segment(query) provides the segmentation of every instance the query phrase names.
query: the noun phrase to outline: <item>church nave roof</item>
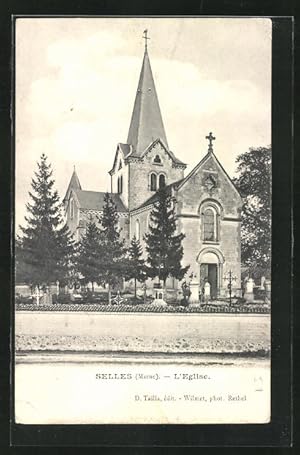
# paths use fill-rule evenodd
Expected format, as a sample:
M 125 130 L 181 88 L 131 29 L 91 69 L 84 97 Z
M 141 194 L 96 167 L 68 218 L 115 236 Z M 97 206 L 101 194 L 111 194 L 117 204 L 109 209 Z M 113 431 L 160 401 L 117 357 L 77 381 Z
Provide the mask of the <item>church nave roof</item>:
M 103 209 L 105 192 L 90 191 L 82 190 L 76 190 L 76 189 L 72 191 L 74 191 L 77 197 L 81 209 L 102 211 Z M 119 195 L 115 193 L 109 193 L 117 207 L 117 212 L 126 212 L 128 211 L 124 205 Z

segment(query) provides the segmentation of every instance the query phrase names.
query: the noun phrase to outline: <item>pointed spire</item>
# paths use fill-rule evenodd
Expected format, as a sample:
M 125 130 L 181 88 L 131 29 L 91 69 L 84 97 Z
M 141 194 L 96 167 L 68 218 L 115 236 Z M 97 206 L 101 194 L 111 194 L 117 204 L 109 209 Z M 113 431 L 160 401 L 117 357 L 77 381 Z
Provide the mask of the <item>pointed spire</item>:
M 67 191 L 63 201 L 66 201 L 69 197 L 69 195 L 72 189 L 77 190 L 75 189 L 80 190 L 82 189 L 81 186 L 79 179 L 76 172 L 75 165 L 73 167 L 73 173 L 69 183 Z
M 157 95 L 150 63 L 147 47 L 145 44 L 145 50 L 137 91 L 129 130 L 127 143 L 132 145 L 134 154 L 139 155 L 154 141 L 159 138 L 161 139 L 167 148 L 168 148 L 167 140 L 162 118 Z M 144 35 L 146 45 L 148 38 L 145 30 Z
M 79 179 L 76 172 L 75 165 L 73 167 L 73 172 L 69 185 L 70 189 L 77 189 L 81 190 L 82 189 L 81 186 Z

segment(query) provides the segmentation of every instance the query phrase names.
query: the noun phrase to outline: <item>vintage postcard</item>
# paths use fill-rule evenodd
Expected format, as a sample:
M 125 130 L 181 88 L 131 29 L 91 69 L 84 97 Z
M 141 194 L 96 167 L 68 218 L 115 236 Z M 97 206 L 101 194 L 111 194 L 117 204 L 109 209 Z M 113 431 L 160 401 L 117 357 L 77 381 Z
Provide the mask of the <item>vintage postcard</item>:
M 272 22 L 266 18 L 194 18 L 18 17 L 15 22 L 15 142 L 16 181 L 15 206 L 15 422 L 22 424 L 268 424 L 271 420 L 270 353 L 271 307 L 271 77 Z

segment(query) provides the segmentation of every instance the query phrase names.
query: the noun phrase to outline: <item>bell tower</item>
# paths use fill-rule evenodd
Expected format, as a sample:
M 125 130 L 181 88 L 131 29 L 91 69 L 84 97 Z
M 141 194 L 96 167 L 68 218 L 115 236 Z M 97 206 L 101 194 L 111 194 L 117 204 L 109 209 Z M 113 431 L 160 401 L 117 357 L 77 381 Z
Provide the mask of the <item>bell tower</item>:
M 158 190 L 160 186 L 167 185 L 183 178 L 183 173 L 186 165 L 176 158 L 169 147 L 161 113 L 149 57 L 147 43 L 149 39 L 147 30 L 145 30 L 143 37 L 145 41 L 144 55 L 131 118 L 127 140 L 127 144 L 119 144 L 117 151 L 118 155 L 115 159 L 114 167 L 110 172 L 112 179 L 112 191 L 117 192 L 120 187 L 118 181 L 122 180 L 122 188 L 121 198 L 130 211 L 135 209 L 148 199 Z M 124 166 L 116 165 L 123 159 Z

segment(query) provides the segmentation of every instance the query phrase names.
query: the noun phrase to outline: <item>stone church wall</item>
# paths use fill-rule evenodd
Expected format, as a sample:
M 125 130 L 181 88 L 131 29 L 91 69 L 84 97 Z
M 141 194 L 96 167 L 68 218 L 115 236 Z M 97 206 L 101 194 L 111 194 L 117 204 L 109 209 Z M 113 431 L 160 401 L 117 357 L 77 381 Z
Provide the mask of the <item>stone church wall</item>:
M 221 224 L 220 244 L 225 260 L 223 268 L 223 275 L 228 274 L 229 270 L 231 270 L 233 275 L 236 277 L 236 281 L 234 283 L 234 287 L 241 288 L 241 253 L 240 230 L 240 221 L 228 221 L 224 220 Z
M 128 208 L 129 180 L 129 168 L 128 163 L 126 166 L 123 161 L 122 164 L 122 168 L 118 170 L 111 176 L 112 188 L 112 193 L 118 193 L 118 178 L 122 176 L 123 182 L 122 188 L 122 192 L 120 193 L 120 197 L 126 208 Z
M 136 222 L 138 219 L 139 223 L 140 229 L 140 234 L 139 238 L 145 257 L 145 243 L 143 239 L 144 235 L 148 232 L 148 225 L 149 221 L 150 209 L 146 210 L 143 210 L 138 213 L 134 214 L 131 215 L 130 220 L 130 239 L 132 239 L 134 235 L 136 235 L 137 234 L 136 229 Z
M 188 272 L 189 276 L 192 272 L 198 276 L 199 276 L 199 267 L 196 261 L 197 252 L 199 252 L 201 247 L 200 238 L 200 222 L 199 218 L 180 218 L 179 223 L 180 229 L 186 236 L 183 241 L 184 256 L 182 262 L 184 266 L 190 265 L 190 268 Z
M 154 192 L 150 190 L 150 173 L 155 172 L 159 176 L 162 172 L 166 177 L 166 183 L 167 185 L 183 178 L 183 169 L 172 167 L 172 161 L 165 153 L 159 152 L 162 162 L 161 164 L 156 164 L 152 162 L 157 152 L 154 153 L 149 153 L 144 159 L 144 161 L 134 162 L 129 163 L 130 168 L 129 173 L 130 184 L 129 197 L 129 210 L 132 210 L 140 206 L 144 202 L 152 196 Z
M 200 282 L 200 265 L 199 256 L 203 250 L 208 248 L 212 251 L 219 252 L 225 258 L 224 262 L 219 269 L 219 288 L 226 288 L 227 282 L 223 279 L 230 269 L 236 278 L 233 287 L 239 289 L 241 285 L 240 278 L 240 261 L 241 257 L 240 240 L 240 221 L 231 221 L 229 222 L 224 220 L 220 222 L 219 242 L 203 242 L 201 239 L 201 221 L 200 217 L 190 218 L 180 218 L 180 229 L 187 235 L 183 241 L 184 254 L 183 261 L 183 266 L 190 265 L 188 276 L 193 272 L 198 282 Z
M 196 276 L 197 281 L 200 282 L 200 255 L 205 251 L 215 252 L 215 255 L 222 259 L 218 264 L 218 286 L 220 290 L 220 295 L 224 294 L 228 282 L 223 279 L 230 269 L 237 279 L 232 286 L 237 289 L 240 288 L 241 258 L 240 227 L 240 217 L 242 201 L 238 193 L 237 193 L 223 170 L 216 160 L 214 156 L 210 156 L 180 189 L 175 194 L 179 216 L 179 230 L 185 233 L 186 237 L 183 242 L 184 252 L 184 257 L 183 261 L 184 265 L 190 265 L 189 275 L 192 271 Z M 203 209 L 210 204 L 216 207 L 218 236 L 214 242 L 203 241 L 202 224 Z M 206 185 L 206 180 L 209 175 L 213 175 L 216 182 L 216 187 L 210 189 Z

